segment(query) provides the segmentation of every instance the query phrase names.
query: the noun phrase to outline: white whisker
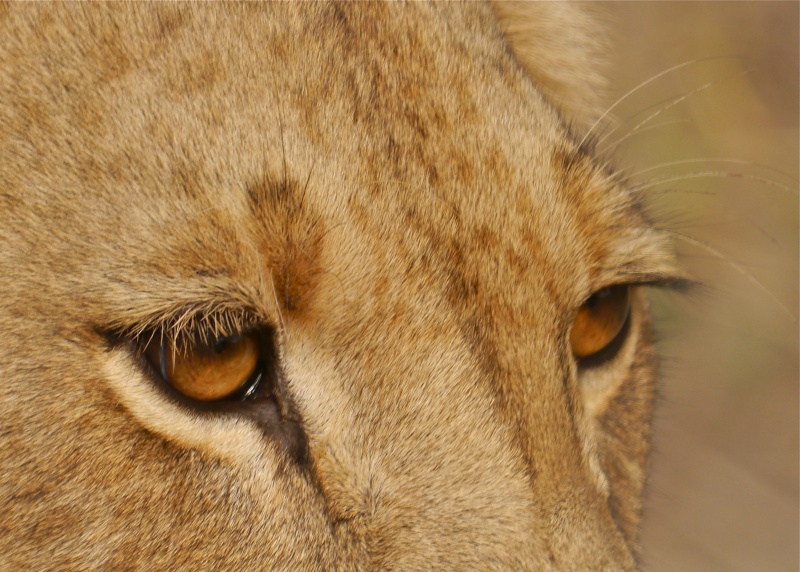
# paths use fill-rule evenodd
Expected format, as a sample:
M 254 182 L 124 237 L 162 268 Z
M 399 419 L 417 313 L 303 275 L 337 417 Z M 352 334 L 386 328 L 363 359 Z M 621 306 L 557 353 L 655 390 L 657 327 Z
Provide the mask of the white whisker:
M 722 163 L 746 166 L 767 170 L 786 177 L 797 183 L 797 180 L 781 170 L 765 165 L 753 161 L 729 158 L 701 158 L 672 161 L 658 164 L 636 172 L 629 175 L 630 178 L 634 178 L 643 174 L 660 169 L 692 164 Z
M 270 275 L 271 281 L 272 291 L 276 305 L 276 309 L 281 326 L 284 335 L 288 335 L 288 330 L 281 311 L 281 307 L 275 286 L 274 275 Z
M 773 301 L 794 323 L 797 319 L 788 307 L 767 287 L 742 265 L 716 248 L 702 241 L 687 235 L 672 230 L 660 228 L 660 230 L 669 234 L 677 239 L 701 249 L 723 262 L 743 276 L 760 290 L 769 296 Z
M 691 97 L 709 88 L 717 85 L 722 81 L 736 77 L 742 77 L 752 72 L 752 70 L 744 70 L 744 71 L 724 77 L 720 79 L 708 82 L 698 87 L 683 95 L 674 98 L 661 108 L 649 115 L 621 138 L 622 141 L 637 132 L 645 125 L 668 110 L 672 108 Z M 611 135 L 616 130 L 611 130 L 598 141 L 599 144 Z
M 625 135 L 613 143 L 599 150 L 597 154 L 606 154 L 611 149 L 615 149 L 621 145 L 626 140 L 635 135 L 659 128 L 677 124 L 691 123 L 691 120 L 686 119 L 682 120 L 676 120 L 668 121 L 644 127 L 634 132 L 629 132 Z M 604 140 L 606 137 L 604 136 L 600 141 Z M 613 133 L 614 129 L 610 132 Z
M 671 67 L 661 72 L 642 82 L 617 99 L 593 124 L 581 140 L 578 146 L 583 146 L 594 131 L 609 115 L 619 105 L 641 89 L 659 79 L 675 71 L 706 61 L 724 59 L 739 59 L 733 56 L 715 56 L 713 57 L 690 60 Z
M 691 173 L 650 179 L 639 184 L 629 188 L 629 191 L 634 193 L 653 188 L 659 185 L 687 180 L 702 178 L 721 178 L 742 179 L 763 184 L 776 189 L 794 194 L 798 192 L 797 188 L 789 187 L 771 179 L 742 173 L 719 171 L 699 171 Z

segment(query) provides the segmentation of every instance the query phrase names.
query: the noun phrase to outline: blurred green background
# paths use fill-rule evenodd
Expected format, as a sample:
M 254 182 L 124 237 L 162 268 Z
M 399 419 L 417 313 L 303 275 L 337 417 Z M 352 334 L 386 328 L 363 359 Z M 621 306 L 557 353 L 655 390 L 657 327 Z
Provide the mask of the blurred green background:
M 653 293 L 652 299 L 659 318 L 660 348 L 664 359 L 646 512 L 642 540 L 644 570 L 763 571 L 798 570 L 798 382 L 798 107 L 799 4 L 795 2 L 619 2 L 593 6 L 607 19 L 611 35 L 609 104 L 634 87 L 676 65 L 691 62 L 643 86 L 612 110 L 616 123 L 599 131 L 600 147 L 614 153 L 615 164 L 631 174 L 631 185 L 647 193 L 655 219 L 674 234 L 685 266 L 704 286 L 687 295 Z

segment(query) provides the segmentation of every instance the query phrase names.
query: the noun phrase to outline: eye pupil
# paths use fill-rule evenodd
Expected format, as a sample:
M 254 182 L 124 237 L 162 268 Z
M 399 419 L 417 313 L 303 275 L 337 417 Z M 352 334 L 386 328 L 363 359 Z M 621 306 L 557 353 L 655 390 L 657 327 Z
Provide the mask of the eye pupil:
M 213 351 L 217 354 L 221 354 L 225 352 L 231 345 L 237 343 L 241 339 L 240 336 L 236 336 L 232 337 L 221 337 L 216 340 L 212 345 Z

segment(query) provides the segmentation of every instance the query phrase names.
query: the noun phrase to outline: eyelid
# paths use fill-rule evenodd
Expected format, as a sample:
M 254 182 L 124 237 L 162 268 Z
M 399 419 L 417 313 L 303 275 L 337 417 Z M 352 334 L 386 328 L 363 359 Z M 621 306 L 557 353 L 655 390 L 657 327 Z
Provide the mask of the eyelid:
M 633 273 L 628 275 L 620 275 L 617 280 L 603 282 L 596 286 L 586 293 L 578 305 L 582 305 L 586 300 L 599 291 L 610 288 L 624 286 L 635 287 L 644 287 L 675 291 L 683 293 L 701 286 L 701 283 L 693 278 L 689 275 L 682 276 L 654 274 L 643 274 Z
M 650 272 L 628 271 L 624 269 L 607 276 L 603 276 L 592 290 L 594 292 L 608 287 L 628 285 L 633 286 L 644 286 L 668 289 L 683 290 L 698 286 L 699 282 L 689 274 L 681 271 L 672 271 L 664 273 L 660 272 Z

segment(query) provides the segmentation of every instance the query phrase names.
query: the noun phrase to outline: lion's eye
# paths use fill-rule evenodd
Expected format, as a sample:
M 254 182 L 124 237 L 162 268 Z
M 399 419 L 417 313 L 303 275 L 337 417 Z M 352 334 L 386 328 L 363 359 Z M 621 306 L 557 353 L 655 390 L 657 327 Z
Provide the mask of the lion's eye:
M 229 397 L 248 398 L 254 393 L 261 379 L 260 356 L 261 343 L 255 334 L 244 334 L 239 336 L 218 338 L 210 345 L 198 344 L 187 349 L 176 348 L 171 341 L 154 339 L 145 350 L 147 357 L 168 383 L 185 396 L 198 401 L 214 401 Z
M 630 309 L 630 288 L 626 285 L 605 288 L 594 293 L 583 303 L 578 312 L 573 323 L 570 338 L 573 355 L 577 358 L 585 358 L 593 356 L 608 347 L 615 340 L 622 330 L 626 322 Z

